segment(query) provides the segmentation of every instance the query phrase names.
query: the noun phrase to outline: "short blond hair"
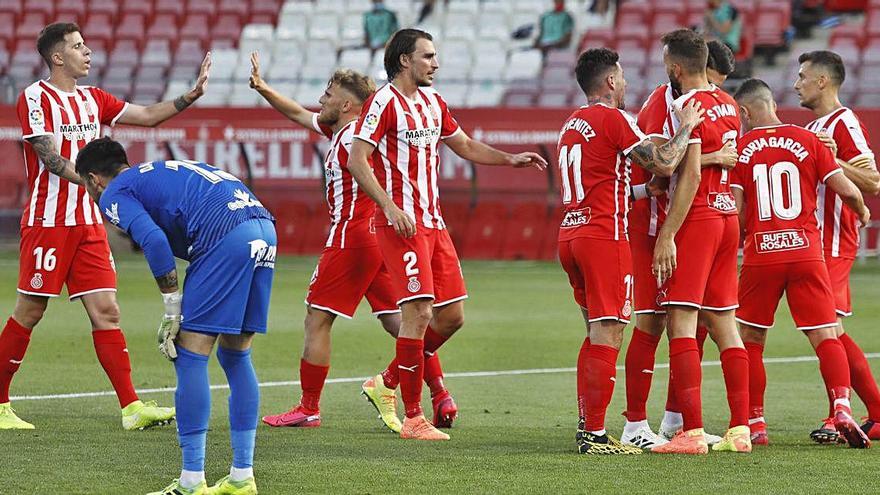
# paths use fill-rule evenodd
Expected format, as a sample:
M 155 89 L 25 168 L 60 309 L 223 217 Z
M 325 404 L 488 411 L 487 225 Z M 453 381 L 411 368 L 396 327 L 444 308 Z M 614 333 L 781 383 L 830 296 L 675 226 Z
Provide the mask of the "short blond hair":
M 362 103 L 366 101 L 376 90 L 375 82 L 369 77 L 356 71 L 349 69 L 337 69 L 332 75 L 327 85 L 335 84 L 351 93 Z

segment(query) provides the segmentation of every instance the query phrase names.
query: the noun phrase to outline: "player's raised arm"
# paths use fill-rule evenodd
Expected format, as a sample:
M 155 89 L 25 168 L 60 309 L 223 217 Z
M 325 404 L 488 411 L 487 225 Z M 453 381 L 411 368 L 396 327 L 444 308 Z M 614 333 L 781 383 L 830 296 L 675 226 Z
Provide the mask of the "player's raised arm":
M 284 115 L 290 120 L 298 124 L 311 130 L 314 130 L 312 124 L 314 113 L 309 111 L 298 102 L 278 92 L 262 79 L 260 72 L 260 64 L 258 52 L 252 52 L 250 57 L 251 65 L 251 74 L 249 80 L 250 87 L 255 90 L 274 108 Z
M 119 117 L 118 122 L 124 124 L 151 127 L 158 125 L 186 109 L 204 94 L 208 79 L 212 61 L 210 52 L 208 52 L 201 65 L 198 77 L 192 89 L 173 100 L 156 103 L 148 106 L 129 104 L 124 113 Z
M 45 134 L 27 138 L 40 160 L 50 172 L 76 184 L 82 184 L 80 178 L 75 171 L 74 164 L 69 160 L 60 155 L 56 146 L 55 139 L 52 135 Z
M 688 145 L 686 153 L 678 170 L 678 179 L 676 184 L 675 193 L 672 197 L 666 219 L 659 233 L 655 247 L 653 265 L 654 273 L 660 284 L 669 278 L 676 267 L 676 248 L 674 240 L 690 209 L 701 179 L 700 165 L 701 143 L 693 143 Z
M 360 188 L 380 207 L 388 220 L 398 234 L 404 237 L 410 237 L 416 234 L 415 222 L 399 208 L 395 204 L 378 182 L 369 165 L 369 158 L 375 149 L 373 144 L 361 138 L 355 138 L 352 143 L 352 147 L 349 156 L 347 167 Z
M 657 146 L 650 140 L 645 140 L 634 148 L 627 156 L 642 167 L 656 175 L 668 177 L 675 171 L 688 148 L 688 141 L 694 128 L 702 122 L 704 111 L 698 102 L 692 100 L 689 104 L 680 110 L 676 110 L 676 114 L 681 124 L 674 136 L 663 145 Z
M 511 166 L 516 168 L 533 167 L 539 170 L 544 170 L 547 166 L 547 161 L 537 153 L 531 152 L 525 152 L 517 154 L 512 154 L 499 150 L 469 137 L 464 131 L 462 129 L 444 141 L 457 155 L 466 160 L 481 164 L 503 166 Z

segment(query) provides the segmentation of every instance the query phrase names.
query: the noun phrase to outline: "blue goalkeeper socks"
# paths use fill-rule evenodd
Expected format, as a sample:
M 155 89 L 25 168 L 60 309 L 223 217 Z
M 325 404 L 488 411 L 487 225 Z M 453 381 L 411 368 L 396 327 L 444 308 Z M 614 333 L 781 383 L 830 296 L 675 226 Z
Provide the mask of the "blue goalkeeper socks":
M 208 356 L 195 353 L 177 346 L 178 356 L 174 363 L 177 379 L 177 388 L 175 394 L 176 417 L 179 442 L 182 452 L 184 470 L 198 472 L 204 471 L 206 435 L 209 423 L 211 400 L 207 366 L 208 362 Z
M 259 390 L 257 378 L 251 360 L 251 350 L 235 351 L 218 346 L 217 357 L 225 373 L 230 387 L 229 406 L 229 415 L 231 444 L 233 452 L 233 458 L 232 467 L 237 468 L 247 468 L 252 467 L 259 405 Z

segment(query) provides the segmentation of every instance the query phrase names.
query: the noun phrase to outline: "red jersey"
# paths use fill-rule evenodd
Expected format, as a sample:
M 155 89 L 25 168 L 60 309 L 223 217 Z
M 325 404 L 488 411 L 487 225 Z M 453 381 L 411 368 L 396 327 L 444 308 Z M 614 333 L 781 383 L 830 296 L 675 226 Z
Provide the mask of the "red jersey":
M 755 128 L 741 137 L 738 144 L 739 161 L 731 175 L 731 186 L 743 190 L 745 219 L 744 265 L 762 265 L 824 260 L 818 224 L 816 217 L 817 187 L 834 174 L 842 172 L 830 150 L 810 131 L 794 125 L 777 125 Z
M 667 83 L 656 88 L 642 107 L 638 115 L 637 122 L 640 129 L 650 137 L 664 137 L 664 127 L 672 125 L 670 120 L 669 113 L 674 98 L 671 86 Z M 666 194 L 658 197 L 650 197 L 633 203 L 629 216 L 629 231 L 642 233 L 655 237 L 665 219 L 668 200 Z M 633 185 L 644 184 L 652 179 L 652 174 L 641 167 L 632 167 L 632 181 Z
M 41 226 L 45 227 L 87 225 L 103 223 L 100 212 L 84 188 L 68 181 L 48 171 L 26 138 L 44 135 L 53 136 L 60 155 L 71 161 L 75 161 L 78 151 L 92 140 L 101 136 L 101 125 L 114 125 L 129 105 L 97 87 L 76 86 L 74 92 L 65 92 L 42 80 L 27 87 L 18 99 L 17 112 L 22 129 L 29 198 L 21 219 L 21 226 Z
M 432 87 L 420 87 L 414 100 L 405 96 L 390 83 L 383 86 L 366 101 L 354 132 L 355 137 L 373 144 L 376 148 L 372 156 L 373 170 L 380 185 L 384 185 L 386 192 L 397 206 L 423 227 L 441 229 L 445 228 L 439 205 L 438 176 L 439 155 L 438 148 L 441 140 L 451 137 L 460 131 L 460 127 L 451 114 L 445 102 Z M 376 222 L 388 223 L 382 211 L 377 209 Z
M 638 144 L 648 138 L 639 130 L 634 119 L 621 110 L 601 104 L 594 104 L 577 109 L 567 120 L 561 129 L 557 152 L 559 159 L 561 196 L 566 212 L 559 231 L 559 241 L 580 237 L 619 240 L 627 240 L 627 221 L 626 216 L 629 204 L 630 168 L 626 155 Z
M 330 218 L 330 232 L 325 246 L 341 248 L 369 247 L 377 245 L 372 225 L 372 221 L 376 208 L 375 203 L 365 194 L 361 194 L 357 183 L 349 171 L 347 164 L 353 138 L 356 121 L 348 123 L 334 134 L 329 126 L 319 124 L 315 113 L 312 120 L 312 129 L 330 139 L 330 147 L 325 158 L 324 165 L 326 188 L 326 197 Z
M 682 108 L 692 99 L 699 101 L 705 113 L 703 122 L 692 131 L 689 143 L 701 143 L 701 154 L 713 153 L 721 149 L 725 143 L 732 141 L 735 146 L 740 127 L 738 105 L 731 96 L 719 88 L 713 86 L 710 90 L 693 90 L 676 99 L 673 104 L 678 108 Z M 701 180 L 686 220 L 697 220 L 737 214 L 736 206 L 730 190 L 729 173 L 718 164 L 701 168 Z M 667 127 L 666 137 L 671 138 L 679 126 L 677 119 L 670 109 L 671 128 Z M 673 174 L 670 186 L 670 199 L 673 195 L 677 179 L 677 174 Z
M 859 248 L 859 223 L 857 214 L 844 206 L 841 198 L 832 191 L 820 184 L 818 192 L 819 197 L 817 214 L 821 230 L 824 250 L 827 256 L 854 259 Z M 807 129 L 814 132 L 825 131 L 837 142 L 837 158 L 849 162 L 874 156 L 870 146 L 866 129 L 851 109 L 843 107 L 808 124 Z

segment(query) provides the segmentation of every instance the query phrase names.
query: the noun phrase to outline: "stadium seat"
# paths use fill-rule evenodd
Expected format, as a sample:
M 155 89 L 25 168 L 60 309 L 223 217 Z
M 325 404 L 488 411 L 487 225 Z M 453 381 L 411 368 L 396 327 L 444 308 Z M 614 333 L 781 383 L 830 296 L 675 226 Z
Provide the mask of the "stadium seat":
M 475 25 L 476 17 L 476 12 L 472 13 L 458 11 L 448 12 L 445 19 L 444 30 L 446 39 L 458 39 L 472 41 L 475 37 L 477 26 Z
M 138 65 L 140 57 L 140 52 L 137 41 L 130 39 L 120 39 L 115 44 L 108 58 L 108 63 L 111 67 L 122 66 L 134 67 Z
M 344 17 L 341 27 L 341 40 L 343 46 L 354 46 L 360 43 L 363 43 L 364 38 L 363 19 L 356 16 L 350 15 Z
M 88 10 L 85 0 L 68 0 L 62 3 L 58 4 L 57 3 L 54 18 L 58 21 L 69 22 L 75 22 L 81 25 L 85 20 Z M 0 4 L 0 12 L 4 9 Z M 28 8 L 30 8 L 30 2 L 28 2 Z
M 238 54 L 237 50 L 231 49 L 220 49 L 212 51 L 212 69 L 211 78 L 218 80 L 227 80 L 232 79 L 238 64 Z
M 478 34 L 478 38 L 492 38 L 507 41 L 510 37 L 512 30 L 509 26 L 507 13 L 484 9 L 479 15 L 477 24 Z M 502 2 L 490 2 L 493 3 L 504 3 Z
M 204 14 L 212 18 L 216 15 L 217 9 L 217 4 L 216 0 L 188 0 L 187 5 L 187 9 L 188 14 L 197 13 Z
M 176 41 L 179 35 L 177 23 L 177 17 L 175 14 L 167 13 L 163 13 L 159 14 L 156 14 L 150 26 L 147 30 L 146 35 L 147 39 L 161 39 L 173 41 Z
M 110 93 L 119 99 L 126 100 L 130 98 L 132 84 L 130 79 L 123 79 L 117 80 L 113 79 L 107 80 L 105 79 L 102 83 L 102 89 Z
M 38 12 L 26 11 L 18 22 L 15 32 L 15 36 L 20 39 L 25 38 L 35 40 L 44 26 L 47 24 L 47 16 L 42 12 Z
M 153 15 L 154 11 L 153 1 L 135 0 L 123 0 L 121 11 L 126 14 L 140 14 L 147 18 Z
M 177 19 L 182 18 L 185 11 L 185 4 L 183 1 L 175 0 L 155 0 L 154 12 L 158 15 L 163 14 L 169 14 L 174 15 Z
M 461 13 L 470 15 L 472 19 L 477 15 L 480 10 L 480 2 L 477 0 L 448 0 L 446 7 L 447 9 L 447 19 L 450 14 Z
M 211 25 L 209 21 L 209 16 L 204 13 L 189 13 L 184 20 L 179 31 L 181 39 L 194 39 L 199 41 L 202 46 L 208 46 L 207 43 L 210 37 L 207 27 Z
M 506 259 L 522 259 L 533 260 L 539 258 L 543 241 L 544 225 L 547 219 L 547 206 L 542 203 L 525 203 L 514 208 L 512 213 L 508 219 L 504 228 L 505 235 L 502 247 L 501 258 Z
M 529 78 L 538 76 L 542 66 L 542 58 L 541 51 L 536 49 L 522 51 L 515 51 L 511 53 L 507 69 L 504 75 L 506 79 L 523 78 Z
M 622 2 L 617 13 L 615 24 L 618 28 L 622 26 L 639 26 L 643 27 L 649 25 L 648 21 L 652 15 L 653 11 L 651 4 L 645 1 L 636 0 Z
M 366 48 L 357 48 L 355 49 L 349 49 L 345 50 L 341 53 L 338 65 L 344 68 L 349 68 L 361 72 L 366 73 L 371 65 L 372 54 L 370 49 Z
M 249 2 L 243 2 L 239 0 L 219 0 L 217 9 L 218 15 L 229 14 L 235 15 L 239 18 L 239 22 L 242 23 L 247 22 L 250 12 Z
M 172 57 L 170 43 L 169 39 L 151 39 L 147 42 L 143 51 L 143 56 L 140 63 L 145 66 L 168 67 L 171 63 Z
M 512 107 L 534 107 L 536 100 L 536 96 L 534 91 L 508 91 L 504 96 L 502 101 L 504 105 Z
M 23 12 L 22 0 L 0 0 L 0 13 L 10 15 L 13 19 L 19 15 Z M 12 32 L 5 30 L 0 32 L 5 33 Z
M 146 16 L 139 13 L 124 13 L 118 23 L 115 30 L 115 36 L 116 40 L 132 40 L 136 42 L 140 48 L 145 36 Z
M 461 250 L 462 257 L 474 259 L 497 259 L 500 255 L 505 233 L 508 213 L 506 205 L 499 203 L 483 203 L 478 205 L 471 211 L 466 238 Z
M 258 93 L 245 84 L 235 84 L 227 102 L 229 106 L 236 107 L 242 107 L 251 108 L 255 107 L 261 98 Z
M 330 69 L 328 69 L 320 79 L 316 78 L 307 80 L 302 80 L 298 86 L 295 99 L 304 105 L 313 108 L 318 107 L 318 101 L 325 91 L 327 84 L 327 80 L 330 75 Z
M 457 81 L 447 81 L 437 85 L 437 89 L 451 109 L 463 107 L 466 105 L 469 86 L 467 82 L 459 80 Z
M 242 27 L 240 18 L 234 14 L 225 13 L 218 16 L 211 30 L 212 45 L 216 46 L 217 40 L 224 40 L 237 41 L 240 36 Z
M 88 8 L 89 14 L 90 16 L 99 13 L 108 14 L 112 17 L 115 18 L 119 10 L 119 3 L 115 0 L 90 0 Z
M 273 26 L 269 24 L 249 24 L 244 26 L 241 32 L 239 43 L 239 49 L 240 55 L 247 57 L 254 51 L 260 52 L 264 56 L 271 52 L 271 48 L 273 45 L 275 32 Z
M 315 2 L 314 14 L 329 14 L 340 17 L 346 14 L 348 6 L 345 0 L 322 0 L 324 1 Z
M 468 107 L 492 107 L 500 104 L 504 93 L 504 85 L 494 80 L 486 80 L 484 81 L 472 81 L 465 105 Z
M 91 13 L 82 28 L 83 30 L 82 34 L 87 45 L 93 47 L 93 40 L 101 40 L 107 43 L 108 47 L 114 41 L 113 24 L 111 14 L 100 12 L 96 13 Z
M 24 6 L 25 8 L 24 13 L 40 13 L 48 19 L 54 18 L 55 12 L 55 0 L 27 0 Z
M 335 13 L 316 12 L 311 18 L 309 25 L 309 37 L 314 40 L 331 40 L 335 42 L 339 37 L 340 30 L 338 17 Z

